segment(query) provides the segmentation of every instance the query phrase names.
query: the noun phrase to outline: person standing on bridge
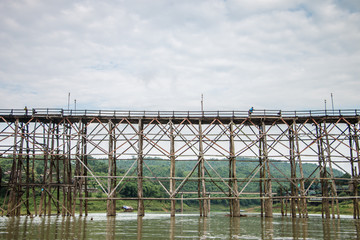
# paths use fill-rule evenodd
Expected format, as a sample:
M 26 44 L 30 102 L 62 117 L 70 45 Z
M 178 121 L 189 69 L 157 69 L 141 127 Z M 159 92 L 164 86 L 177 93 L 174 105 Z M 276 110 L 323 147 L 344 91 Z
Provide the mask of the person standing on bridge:
M 254 109 L 255 108 L 251 107 L 248 112 L 249 112 L 249 116 L 250 115 L 253 113 Z

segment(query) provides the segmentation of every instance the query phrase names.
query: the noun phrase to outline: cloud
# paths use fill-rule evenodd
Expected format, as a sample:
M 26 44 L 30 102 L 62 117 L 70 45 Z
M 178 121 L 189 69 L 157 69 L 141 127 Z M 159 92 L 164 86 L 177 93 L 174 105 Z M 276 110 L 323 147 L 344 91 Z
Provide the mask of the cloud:
M 240 1 L 227 0 L 195 1 L 128 1 L 29 1 L 1 1 L 0 6 L 0 62 L 1 108 L 32 107 L 66 107 L 68 91 L 77 100 L 78 108 L 169 110 L 196 110 L 200 108 L 201 92 L 205 97 L 205 109 L 211 110 L 234 109 L 245 110 L 249 107 L 290 110 L 323 108 L 324 99 L 330 98 L 330 93 L 334 93 L 337 108 L 359 108 L 359 93 L 360 33 L 360 8 L 357 1 Z

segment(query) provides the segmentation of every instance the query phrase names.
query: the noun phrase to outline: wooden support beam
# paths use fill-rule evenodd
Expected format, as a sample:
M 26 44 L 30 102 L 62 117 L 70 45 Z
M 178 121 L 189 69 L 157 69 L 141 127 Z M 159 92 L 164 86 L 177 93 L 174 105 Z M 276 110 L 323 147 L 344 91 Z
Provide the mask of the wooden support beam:
M 199 122 L 199 159 L 200 163 L 198 167 L 199 167 L 199 181 L 201 181 L 200 188 L 199 187 L 201 197 L 203 198 L 207 197 L 206 193 L 205 174 L 205 163 L 203 147 L 203 136 L 202 123 L 200 119 Z M 209 210 L 208 209 L 208 205 L 207 200 L 199 200 L 200 206 L 200 216 L 202 216 L 207 217 L 208 215 Z
M 112 190 L 115 188 L 116 184 L 116 178 L 111 178 L 116 175 L 116 154 L 114 154 L 116 147 L 115 145 L 116 139 L 114 135 L 114 124 L 113 124 L 110 119 L 108 124 L 109 130 L 109 144 L 108 165 L 108 177 L 109 175 L 108 182 L 108 188 L 107 192 L 111 194 L 107 196 L 109 197 L 107 198 L 114 198 L 116 193 L 116 192 Z M 116 200 L 110 199 L 108 200 L 107 201 L 107 216 L 115 216 L 116 214 Z
M 295 118 L 293 121 L 294 131 L 295 142 L 296 152 L 296 156 L 295 156 L 298 160 L 299 169 L 300 173 L 300 194 L 301 198 L 300 201 L 300 217 L 305 218 L 309 217 L 308 216 L 307 208 L 307 204 L 305 190 L 305 181 L 303 169 L 302 160 L 300 153 L 299 140 L 299 134 Z
M 175 143 L 174 128 L 173 123 L 170 119 L 169 123 L 170 127 L 170 194 L 173 195 L 175 194 L 176 187 L 175 172 Z M 175 216 L 176 208 L 176 200 L 171 200 L 171 216 Z
M 230 148 L 229 167 L 230 171 L 229 172 L 229 185 L 233 190 L 232 192 L 230 189 L 230 196 L 233 196 L 238 197 L 238 186 L 236 174 L 236 161 L 235 152 L 234 131 L 234 123 L 231 121 L 229 125 L 230 135 Z M 241 216 L 240 211 L 240 201 L 237 199 L 233 199 L 231 200 L 230 201 L 230 216 L 235 217 L 239 217 Z
M 293 130 L 291 127 L 289 130 L 289 135 L 290 155 L 290 165 L 291 179 L 295 180 L 296 178 L 296 170 L 295 153 L 294 134 Z M 296 212 L 298 199 L 294 197 L 298 196 L 298 189 L 296 185 L 297 185 L 297 181 L 294 181 L 290 186 L 292 199 L 291 197 L 290 201 L 291 215 L 294 218 L 296 218 Z
M 138 199 L 138 206 L 137 213 L 139 217 L 145 215 L 144 203 L 143 196 L 143 141 L 144 137 L 143 128 L 143 120 L 140 118 L 138 121 L 138 147 L 137 166 L 137 174 L 138 180 L 137 178 L 138 189 L 137 193 Z
M 318 149 L 318 153 L 320 172 L 320 180 L 321 186 L 322 196 L 327 197 L 328 197 L 328 185 L 325 156 L 324 153 L 323 142 L 323 138 L 322 134 L 323 134 L 319 125 L 317 123 L 316 126 L 316 138 L 318 139 L 317 143 Z M 322 218 L 330 218 L 329 200 L 326 198 L 322 198 Z
M 264 159 L 264 165 L 265 169 L 264 174 L 265 180 L 264 184 L 265 196 L 266 198 L 264 202 L 265 213 L 265 217 L 273 217 L 273 213 L 272 208 L 273 208 L 272 191 L 272 186 L 270 170 L 268 154 L 268 146 L 267 141 L 266 126 L 263 120 L 262 125 L 262 138 L 261 138 L 263 146 L 262 150 L 262 154 Z
M 331 207 L 332 213 L 332 217 L 335 218 L 335 210 L 336 208 L 336 212 L 337 218 L 340 218 L 339 201 L 338 203 L 337 194 L 336 185 L 335 183 L 333 170 L 332 165 L 331 156 L 331 152 L 330 150 L 331 146 L 329 140 L 329 134 L 327 130 L 326 122 L 324 120 L 324 127 L 326 150 L 327 155 L 326 156 L 326 161 L 329 168 L 329 172 L 331 184 L 331 194 L 336 198 L 332 198 L 331 201 L 332 205 Z

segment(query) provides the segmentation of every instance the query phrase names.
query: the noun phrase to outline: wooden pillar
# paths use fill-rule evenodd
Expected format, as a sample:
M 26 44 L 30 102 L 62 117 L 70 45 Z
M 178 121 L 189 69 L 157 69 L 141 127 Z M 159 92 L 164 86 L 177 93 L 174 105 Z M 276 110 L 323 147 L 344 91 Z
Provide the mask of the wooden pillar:
M 76 150 L 75 165 L 75 169 L 74 176 L 81 176 L 81 164 L 79 160 L 77 159 L 81 159 L 81 128 L 82 124 L 81 119 L 78 124 L 79 128 L 78 134 L 76 142 Z M 81 177 L 74 177 L 73 199 L 72 214 L 73 217 L 75 215 L 77 200 L 77 194 L 81 192 Z M 82 211 L 80 203 L 80 200 L 79 203 L 79 213 L 81 217 L 82 215 Z
M 272 186 L 270 170 L 268 155 L 267 143 L 266 132 L 266 127 L 264 122 L 262 122 L 262 133 L 263 135 L 261 139 L 262 139 L 263 148 L 262 148 L 265 167 L 264 175 L 265 177 L 265 184 L 264 188 L 265 192 L 265 197 L 266 197 L 264 202 L 265 212 L 265 217 L 273 217 L 272 206 L 273 208 L 272 191 Z
M 115 197 L 115 191 L 113 192 L 113 188 L 114 189 L 116 185 L 115 178 L 111 178 L 115 176 L 116 176 L 116 163 L 114 153 L 115 147 L 115 143 L 116 139 L 114 135 L 114 125 L 110 119 L 108 126 L 109 124 L 109 143 L 108 164 L 108 193 L 114 192 L 108 196 L 107 205 L 107 216 L 115 216 L 116 214 L 116 201 L 117 200 L 111 199 Z
M 86 142 L 87 136 L 87 127 L 86 122 L 84 122 L 83 131 L 82 142 L 83 150 L 82 154 L 83 158 L 83 161 L 86 166 L 88 166 L 88 162 L 87 147 L 87 140 Z M 85 207 L 84 205 L 85 211 L 85 216 L 88 216 L 88 202 L 87 198 L 89 197 L 88 192 L 88 182 L 87 173 L 88 169 L 83 166 L 82 167 L 82 171 L 84 178 L 84 183 L 85 201 Z
M 264 198 L 263 200 L 264 194 L 264 187 L 263 183 L 264 177 L 265 170 L 264 172 L 265 166 L 263 166 L 264 159 L 263 154 L 263 150 L 262 129 L 262 125 L 259 125 L 259 164 L 260 168 L 259 173 L 259 189 L 261 212 L 261 217 L 264 217 L 264 208 L 265 210 L 264 203 Z
M 170 194 L 174 196 L 171 196 L 174 198 L 175 196 L 173 195 L 176 189 L 175 174 L 175 141 L 173 125 L 172 121 L 170 119 L 169 125 L 170 123 Z M 176 200 L 171 200 L 171 216 L 175 216 L 176 208 Z
M 79 126 L 79 133 L 80 135 L 78 140 L 78 144 L 80 147 L 79 155 L 79 159 L 81 159 L 82 163 L 80 164 L 79 162 L 79 174 L 77 174 L 81 177 L 78 179 L 79 199 L 79 215 L 81 216 L 83 215 L 83 211 L 85 208 L 85 216 L 87 216 L 87 198 L 84 202 L 83 197 L 83 189 L 85 193 L 85 197 L 89 196 L 88 195 L 87 188 L 87 179 L 84 173 L 88 171 L 87 170 L 84 166 L 84 164 L 87 165 L 87 161 L 86 140 L 86 123 L 85 123 L 81 120 L 80 119 Z
M 62 131 L 62 159 L 63 169 L 62 173 L 64 185 L 65 185 L 69 184 L 67 174 L 67 167 L 68 169 L 67 160 L 67 136 L 67 125 L 64 120 L 64 122 L 62 126 L 63 130 Z M 62 205 L 68 208 L 67 200 L 68 192 L 68 187 L 64 186 L 62 189 L 63 193 L 63 200 Z M 62 208 L 62 216 L 64 216 L 68 214 L 65 208 Z
M 13 160 L 12 165 L 9 182 L 9 188 L 10 190 L 8 203 L 7 216 L 15 216 L 15 211 L 12 209 L 14 208 L 17 201 L 16 197 L 17 193 L 17 168 L 18 170 L 17 163 L 17 159 L 18 155 L 17 150 L 18 146 L 17 146 L 19 130 L 19 121 L 17 118 L 14 124 L 15 124 L 14 134 L 13 151 Z
M 35 169 L 36 151 L 35 144 L 33 144 L 32 151 L 33 156 L 32 157 L 32 178 L 31 178 L 33 183 L 35 183 Z M 36 195 L 35 186 L 32 186 L 33 199 L 34 211 L 36 217 L 38 214 L 37 208 Z M 34 124 L 34 129 L 32 135 L 33 133 L 33 139 L 35 140 L 36 138 L 36 134 L 37 124 L 36 120 Z
M 44 164 L 44 169 L 42 183 L 41 195 L 39 209 L 39 216 L 42 216 L 42 214 L 46 215 L 46 211 L 47 207 L 46 200 L 47 196 L 49 197 L 47 193 L 45 188 L 49 187 L 48 186 L 47 182 L 48 170 L 49 151 L 50 141 L 50 132 L 51 125 L 51 121 L 48 125 L 44 124 L 43 125 L 43 136 L 44 156 L 44 160 L 43 158 Z
M 293 125 L 295 129 L 294 133 L 296 149 L 296 156 L 295 156 L 298 160 L 299 169 L 300 173 L 300 193 L 301 197 L 300 204 L 300 216 L 304 218 L 308 218 L 307 203 L 305 193 L 305 180 L 303 171 L 302 160 L 300 155 L 299 142 L 298 130 L 296 122 L 296 121 L 294 118 Z
M 327 175 L 325 158 L 323 146 L 323 138 L 322 133 L 318 125 L 316 125 L 316 133 L 318 141 L 317 140 L 318 152 L 319 161 L 320 173 L 320 179 L 322 194 L 322 218 L 330 218 L 330 214 L 328 198 L 328 186 Z
M 138 188 L 137 194 L 138 196 L 138 207 L 137 212 L 138 210 L 138 216 L 144 216 L 144 209 L 143 190 L 143 137 L 144 139 L 143 132 L 143 123 L 142 119 L 139 119 L 138 126 L 138 151 L 137 166 L 137 170 L 138 180 L 137 178 Z
M 56 188 L 57 193 L 56 197 L 57 201 L 57 215 L 59 215 L 61 214 L 60 205 L 60 195 L 61 197 L 60 190 L 60 185 L 61 183 L 60 178 L 61 180 L 60 171 L 60 151 L 59 149 L 60 145 L 59 126 L 58 124 L 56 127 L 56 149 L 58 149 L 54 152 L 56 152 L 55 160 L 56 166 L 55 165 L 56 171 L 56 181 L 58 185 Z
M 234 132 L 234 128 L 233 126 L 234 124 L 232 120 L 229 127 L 230 129 L 230 155 L 229 162 L 230 160 L 229 168 L 230 166 L 229 176 L 230 180 L 229 181 L 229 186 L 233 188 L 234 194 L 230 189 L 230 196 L 238 197 L 238 186 L 236 174 L 236 160 L 235 153 Z M 230 212 L 230 216 L 235 217 L 240 217 L 240 201 L 236 199 L 230 199 L 230 207 L 231 205 Z
M 55 157 L 54 154 L 55 134 L 55 125 L 54 123 L 50 123 L 49 126 L 48 130 L 50 134 L 49 137 L 49 142 L 48 151 L 50 156 L 48 157 L 49 161 L 49 169 L 48 179 L 47 181 L 48 185 L 47 189 L 51 194 L 52 190 L 50 183 L 54 182 L 53 181 L 53 173 Z M 52 198 L 50 194 L 48 194 L 47 207 L 48 216 L 50 216 L 52 213 L 52 205 L 51 207 Z
M 30 153 L 29 134 L 29 130 L 28 125 L 26 125 L 24 131 L 24 136 L 26 144 L 26 197 L 25 204 L 27 211 L 27 215 L 31 215 L 31 213 L 29 209 L 30 189 L 29 185 L 30 183 Z
M 290 187 L 291 191 L 290 208 L 291 206 L 291 214 L 293 218 L 296 218 L 296 205 L 298 193 L 297 188 L 296 170 L 295 155 L 295 149 L 294 138 L 293 129 L 289 129 L 289 134 L 290 154 L 290 162 L 291 178 L 292 182 Z
M 332 217 L 335 218 L 335 209 L 336 207 L 336 212 L 337 218 L 340 218 L 339 205 L 336 187 L 333 170 L 332 166 L 330 146 L 329 138 L 326 125 L 326 123 L 324 120 L 324 130 L 326 138 L 326 149 L 327 155 L 326 159 L 329 169 L 330 176 L 331 180 L 331 193 L 333 198 L 332 199 L 332 209 L 331 207 L 332 213 Z
M 66 155 L 67 157 L 65 159 L 66 170 L 67 184 L 68 184 L 67 191 L 67 195 L 66 204 L 67 208 L 71 213 L 72 211 L 72 200 L 73 202 L 72 195 L 72 189 L 74 186 L 72 182 L 72 175 L 71 156 L 71 147 L 72 149 L 71 142 L 71 135 L 72 129 L 70 124 L 66 124 L 65 126 L 66 130 L 66 136 L 65 140 L 66 146 Z M 66 214 L 69 216 L 70 214 L 67 212 Z
M 205 174 L 205 163 L 203 149 L 203 140 L 202 123 L 200 119 L 199 121 L 199 162 L 200 160 L 199 169 L 199 179 L 201 182 L 201 187 L 200 185 L 201 192 L 201 196 L 202 200 L 198 201 L 200 202 L 200 216 L 208 217 L 208 204 L 206 199 L 205 198 L 207 197 L 206 193 Z
M 183 192 L 181 195 L 181 213 L 183 213 Z
M 350 152 L 351 170 L 351 174 L 352 178 L 351 182 L 352 186 L 352 193 L 354 197 L 353 200 L 353 218 L 356 219 L 360 219 L 359 205 L 358 194 L 358 178 L 359 176 L 357 170 L 357 166 L 355 166 L 354 162 L 359 162 L 359 145 L 358 136 L 356 130 L 356 126 L 354 126 L 354 133 L 352 133 L 351 129 L 351 125 L 348 125 L 349 131 L 349 140 Z M 353 153 L 356 149 L 355 153 L 355 157 Z

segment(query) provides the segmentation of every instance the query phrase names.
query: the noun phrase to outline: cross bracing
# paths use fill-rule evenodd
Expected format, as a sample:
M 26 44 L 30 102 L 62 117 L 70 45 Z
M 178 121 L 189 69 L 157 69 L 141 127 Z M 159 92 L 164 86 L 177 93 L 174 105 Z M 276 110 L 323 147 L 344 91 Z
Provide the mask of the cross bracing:
M 271 217 L 273 202 L 289 202 L 291 216 L 307 217 L 307 204 L 314 198 L 321 200 L 323 217 L 339 216 L 339 202 L 345 199 L 353 201 L 355 219 L 359 217 L 358 197 L 359 155 L 359 119 L 358 110 L 315 111 L 255 111 L 250 114 L 244 111 L 211 112 L 175 111 L 107 111 L 47 109 L 19 110 L 0 110 L 0 158 L 11 160 L 11 167 L 2 166 L 1 187 L 6 190 L 0 212 L 7 215 L 19 215 L 25 205 L 26 214 L 45 215 L 54 211 L 63 215 L 74 215 L 76 210 L 87 215 L 89 201 L 107 201 L 107 215 L 115 215 L 117 200 L 137 200 L 138 215 L 144 215 L 147 200 L 167 200 L 171 202 L 171 215 L 175 215 L 176 203 L 184 199 L 198 201 L 201 215 L 208 216 L 211 200 L 226 199 L 229 203 L 231 216 L 240 216 L 240 199 L 258 199 L 264 216 Z M 157 185 L 158 197 L 150 196 L 145 190 L 147 181 Z M 137 184 L 135 196 L 126 197 L 121 194 L 129 184 Z M 94 168 L 95 162 L 106 162 L 107 170 L 99 174 Z M 314 170 L 305 176 L 303 168 L 308 163 L 316 164 Z M 104 193 L 99 197 L 89 197 L 89 188 Z M 333 173 L 337 171 L 347 172 L 351 177 L 344 179 Z M 41 164 L 44 173 L 36 175 L 34 167 Z M 161 162 L 165 175 L 154 162 Z M 312 195 L 315 185 L 319 188 L 318 195 Z M 33 200 L 34 210 L 28 207 Z M 246 174 L 238 174 L 246 168 Z M 41 194 L 40 200 L 34 196 Z

